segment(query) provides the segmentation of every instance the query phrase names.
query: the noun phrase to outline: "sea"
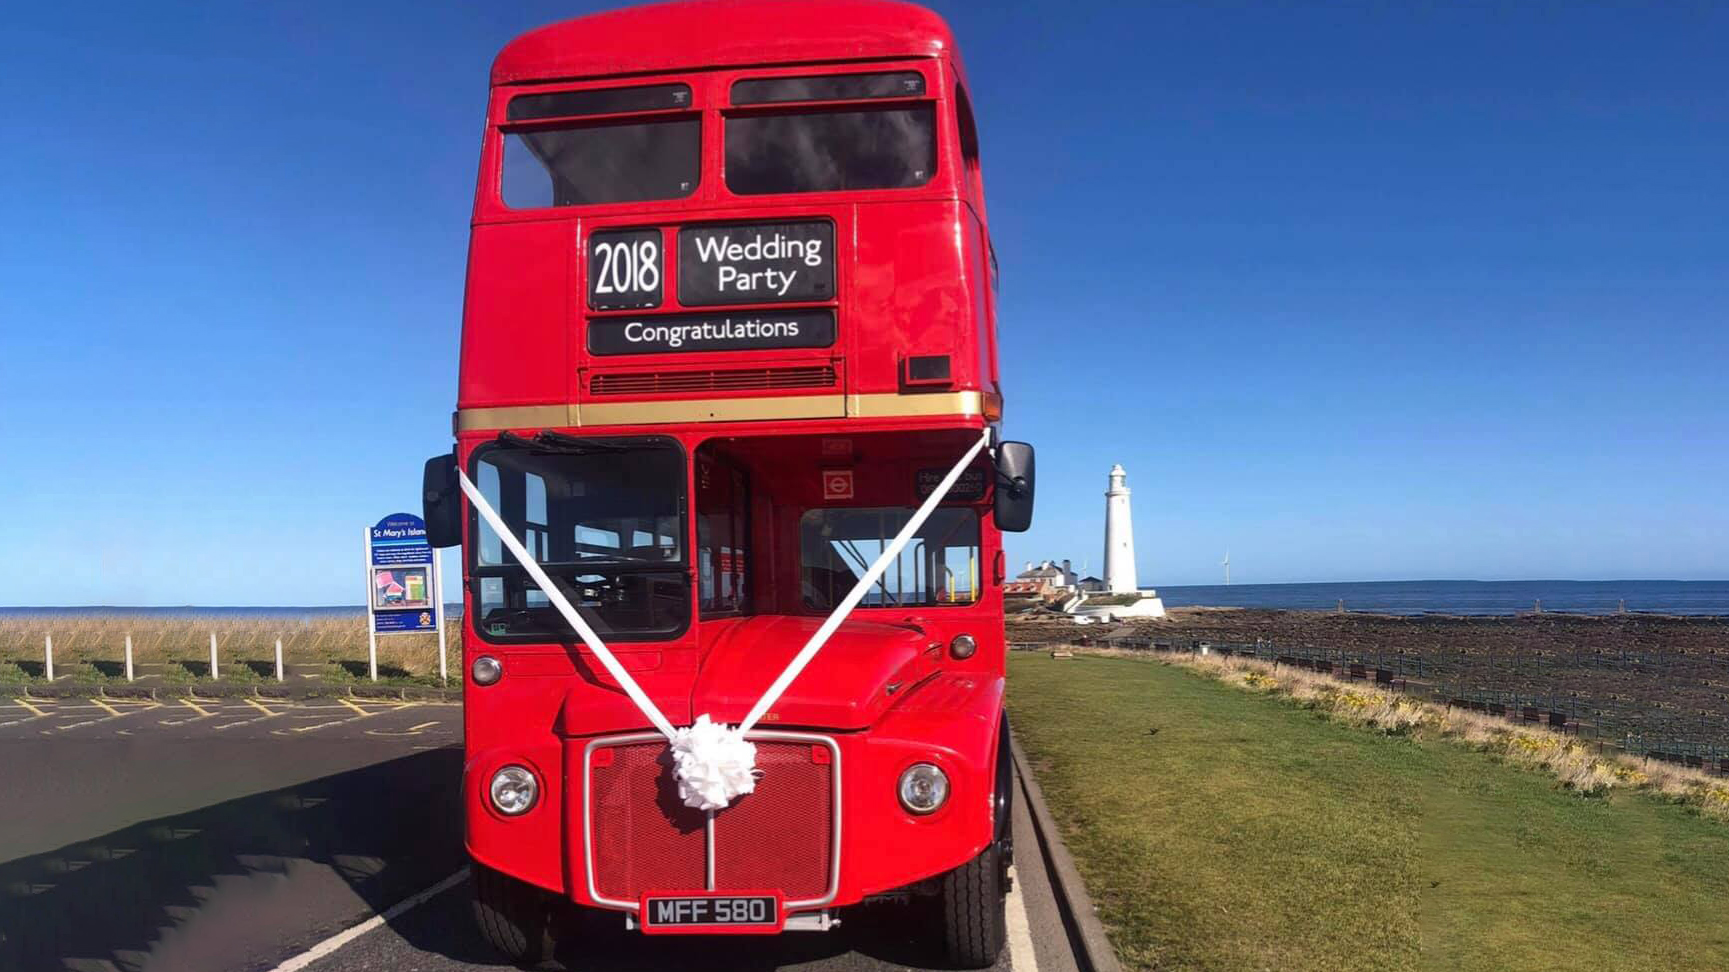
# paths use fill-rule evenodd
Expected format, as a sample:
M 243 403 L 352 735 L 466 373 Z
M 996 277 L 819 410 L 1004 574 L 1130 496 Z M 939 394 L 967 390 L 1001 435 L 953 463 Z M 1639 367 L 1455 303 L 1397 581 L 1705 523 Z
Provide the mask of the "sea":
M 1219 585 L 1158 587 L 1157 591 L 1167 607 L 1201 606 L 1303 610 L 1336 610 L 1341 603 L 1347 611 L 1402 615 L 1506 616 L 1534 611 L 1595 615 L 1625 612 L 1671 615 L 1729 615 L 1729 581 L 1481 581 L 1433 580 L 1405 581 Z
M 1507 616 L 1534 611 L 1599 615 L 1619 612 L 1676 615 L 1729 616 L 1729 581 L 1405 581 L 1173 586 L 1156 588 L 1167 607 L 1201 606 L 1336 611 L 1341 602 L 1347 611 L 1404 615 Z M 331 606 L 148 606 L 0 607 L 0 618 L 56 617 L 233 618 L 257 617 L 314 619 L 363 615 L 363 605 Z M 447 606 L 447 617 L 461 617 L 461 604 Z

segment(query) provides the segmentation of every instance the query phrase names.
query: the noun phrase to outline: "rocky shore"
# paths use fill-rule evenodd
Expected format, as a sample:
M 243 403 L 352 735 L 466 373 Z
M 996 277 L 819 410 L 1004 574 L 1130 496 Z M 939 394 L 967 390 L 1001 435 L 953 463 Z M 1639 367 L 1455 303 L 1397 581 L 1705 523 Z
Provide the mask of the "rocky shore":
M 1345 660 L 1374 659 L 1397 666 L 1431 696 L 1485 698 L 1500 693 L 1550 700 L 1610 735 L 1638 734 L 1729 750 L 1729 618 L 1627 614 L 1592 616 L 1545 613 L 1505 617 L 1408 616 L 1248 609 L 1176 608 L 1165 620 L 1125 626 L 1078 626 L 1064 619 L 1022 615 L 1008 621 L 1010 643 L 1099 643 L 1112 639 L 1157 642 L 1181 649 L 1202 642 L 1218 645 L 1268 643 L 1284 648 L 1329 651 Z

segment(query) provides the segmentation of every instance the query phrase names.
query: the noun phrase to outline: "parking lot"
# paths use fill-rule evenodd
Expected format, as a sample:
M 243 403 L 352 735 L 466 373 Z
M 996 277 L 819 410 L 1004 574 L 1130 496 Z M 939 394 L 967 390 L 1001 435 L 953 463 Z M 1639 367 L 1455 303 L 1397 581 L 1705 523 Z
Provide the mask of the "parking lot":
M 41 738 L 96 739 L 146 735 L 164 739 L 227 737 L 235 738 L 328 736 L 414 739 L 417 746 L 433 747 L 461 742 L 461 709 L 459 703 L 358 699 L 338 697 L 294 701 L 246 697 L 213 699 L 196 696 L 156 700 L 97 698 L 49 700 L 13 696 L 0 699 L 0 740 Z
M 455 703 L 325 697 L 299 700 L 194 697 L 153 700 L 0 698 L 0 778 L 14 784 L 0 789 L 0 969 L 269 970 L 297 955 L 319 954 L 317 972 L 371 968 L 471 969 L 499 967 L 468 918 L 466 881 L 326 955 L 319 944 L 460 871 L 466 863 L 461 836 L 461 706 Z M 854 970 L 920 967 L 930 947 L 927 933 L 891 909 L 851 914 L 836 933 L 792 935 L 770 942 L 722 943 L 729 961 L 743 967 Z M 1073 967 L 1026 821 L 1016 819 L 1022 878 L 1014 900 L 1024 968 L 1036 963 L 1049 971 Z M 644 940 L 608 923 L 577 964 L 623 969 L 686 965 L 710 952 L 700 944 Z

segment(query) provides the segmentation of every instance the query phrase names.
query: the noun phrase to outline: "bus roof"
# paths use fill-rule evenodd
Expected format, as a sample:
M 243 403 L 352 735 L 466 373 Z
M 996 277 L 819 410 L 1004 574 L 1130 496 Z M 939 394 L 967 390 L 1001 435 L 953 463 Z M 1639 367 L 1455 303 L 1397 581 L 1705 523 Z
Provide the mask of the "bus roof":
M 955 49 L 952 33 L 940 16 L 920 6 L 888 0 L 699 0 L 687 3 L 661 3 L 601 13 L 552 24 L 521 35 L 506 46 L 494 61 L 491 77 L 493 85 L 676 71 L 701 68 L 938 56 Z

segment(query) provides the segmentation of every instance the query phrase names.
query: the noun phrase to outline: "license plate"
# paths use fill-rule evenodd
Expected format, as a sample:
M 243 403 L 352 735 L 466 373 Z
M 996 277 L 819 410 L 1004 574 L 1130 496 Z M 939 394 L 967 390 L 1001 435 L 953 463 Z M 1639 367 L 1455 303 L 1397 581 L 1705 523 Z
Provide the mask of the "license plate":
M 684 893 L 644 895 L 639 913 L 639 923 L 644 933 L 657 934 L 773 933 L 782 930 L 781 895 L 762 892 L 690 892 Z

